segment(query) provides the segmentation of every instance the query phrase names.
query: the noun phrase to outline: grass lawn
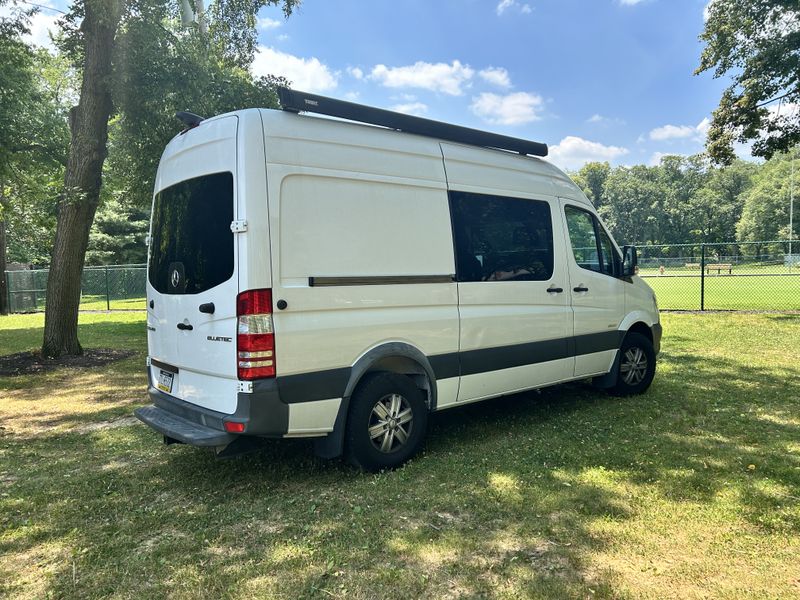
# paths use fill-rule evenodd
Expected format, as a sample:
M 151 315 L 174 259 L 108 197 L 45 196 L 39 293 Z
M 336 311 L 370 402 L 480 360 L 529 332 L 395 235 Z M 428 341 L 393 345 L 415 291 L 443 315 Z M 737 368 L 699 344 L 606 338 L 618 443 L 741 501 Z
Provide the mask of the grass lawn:
M 710 310 L 800 310 L 800 275 L 744 276 L 715 275 L 705 277 L 705 309 Z M 690 277 L 645 277 L 645 281 L 655 290 L 660 308 L 676 310 L 700 310 L 700 275 Z
M 663 353 L 653 388 L 643 397 L 618 400 L 580 383 L 447 411 L 433 418 L 426 451 L 402 470 L 366 476 L 338 463 L 314 460 L 309 442 L 271 442 L 258 454 L 221 462 L 208 452 L 184 446 L 163 447 L 155 434 L 129 417 L 133 408 L 145 402 L 143 313 L 81 314 L 81 338 L 85 347 L 130 347 L 137 355 L 102 369 L 70 369 L 0 380 L 0 594 L 10 598 L 440 598 L 464 596 L 515 598 L 798 598 L 800 587 L 800 370 L 795 340 L 800 339 L 800 315 L 665 314 Z M 0 317 L 0 355 L 35 348 L 41 339 L 42 315 Z

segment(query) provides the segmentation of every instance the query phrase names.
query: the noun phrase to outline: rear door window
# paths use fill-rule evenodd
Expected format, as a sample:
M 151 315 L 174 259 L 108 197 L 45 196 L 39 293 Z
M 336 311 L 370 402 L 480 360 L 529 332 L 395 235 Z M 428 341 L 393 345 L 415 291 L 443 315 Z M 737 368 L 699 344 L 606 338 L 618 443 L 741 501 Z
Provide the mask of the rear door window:
M 229 171 L 189 179 L 168 187 L 156 194 L 153 206 L 149 266 L 149 281 L 158 292 L 169 294 L 197 294 L 208 290 L 228 280 L 234 273 L 234 235 L 230 228 L 234 213 L 233 176 Z

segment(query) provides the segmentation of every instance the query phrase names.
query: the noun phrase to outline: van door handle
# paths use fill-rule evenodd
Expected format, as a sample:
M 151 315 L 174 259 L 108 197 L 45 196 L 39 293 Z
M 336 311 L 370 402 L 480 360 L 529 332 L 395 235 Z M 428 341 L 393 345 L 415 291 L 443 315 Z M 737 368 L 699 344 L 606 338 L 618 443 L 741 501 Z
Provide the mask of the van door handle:
M 193 330 L 193 326 L 191 324 L 179 323 L 178 322 L 177 327 L 178 329 L 184 331 L 189 331 Z
M 549 287 L 546 291 L 549 293 L 561 293 L 563 292 L 563 288 L 559 287 Z
M 586 287 L 580 286 L 573 288 L 573 291 L 578 292 L 587 292 L 590 290 Z
M 208 302 L 210 303 L 204 303 L 199 306 L 199 311 L 202 313 L 213 314 L 215 311 L 215 306 L 213 302 Z

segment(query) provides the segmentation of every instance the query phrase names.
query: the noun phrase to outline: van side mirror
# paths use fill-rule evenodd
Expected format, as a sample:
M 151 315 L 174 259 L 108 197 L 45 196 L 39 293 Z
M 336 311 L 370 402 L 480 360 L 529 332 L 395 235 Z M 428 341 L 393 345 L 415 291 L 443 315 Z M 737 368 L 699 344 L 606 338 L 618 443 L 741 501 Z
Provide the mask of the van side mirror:
M 634 275 L 638 274 L 638 255 L 636 246 L 625 245 L 623 249 L 622 276 L 627 277 L 631 277 Z

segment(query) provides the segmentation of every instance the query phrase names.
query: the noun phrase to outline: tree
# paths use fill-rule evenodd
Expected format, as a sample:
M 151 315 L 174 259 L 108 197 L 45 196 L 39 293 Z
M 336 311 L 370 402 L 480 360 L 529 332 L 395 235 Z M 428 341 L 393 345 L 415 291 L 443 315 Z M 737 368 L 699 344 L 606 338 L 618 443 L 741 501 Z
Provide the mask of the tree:
M 156 69 L 158 65 L 177 57 L 183 38 L 192 38 L 206 60 L 219 62 L 222 71 L 229 67 L 242 69 L 252 62 L 256 39 L 256 13 L 264 5 L 281 3 L 288 17 L 297 0 L 260 0 L 217 2 L 210 7 L 208 20 L 198 11 L 199 26 L 188 32 L 177 33 L 179 6 L 174 0 L 78 0 L 62 23 L 65 34 L 61 47 L 75 62 L 82 75 L 80 99 L 70 114 L 71 138 L 69 156 L 59 208 L 57 229 L 48 282 L 42 354 L 52 357 L 83 352 L 77 336 L 78 307 L 80 296 L 80 276 L 84 264 L 90 229 L 99 203 L 102 171 L 107 152 L 108 126 L 114 111 L 114 99 L 119 106 L 125 102 L 118 92 L 129 93 L 136 89 L 137 101 L 158 96 L 164 90 L 131 88 L 119 51 L 122 45 L 129 53 L 135 52 L 137 42 L 152 49 L 153 45 L 146 35 L 159 29 L 157 53 L 150 53 L 148 58 L 158 58 L 158 62 L 140 66 Z M 126 115 L 124 111 L 119 116 L 124 125 L 128 118 L 135 129 L 136 113 Z M 184 107 L 172 105 L 169 113 Z M 202 7 L 202 2 L 198 0 L 194 6 Z
M 30 101 L 34 94 L 33 53 L 22 41 L 20 36 L 27 30 L 27 14 L 22 13 L 12 18 L 0 18 L 0 79 L 4 83 L 0 87 L 0 163 L 0 314 L 8 313 L 5 273 L 6 265 L 6 235 L 8 215 L 10 207 L 10 193 L 8 181 L 11 175 L 12 163 L 15 153 L 13 149 L 26 145 L 26 130 L 23 116 L 26 103 Z
M 113 196 L 104 200 L 98 211 L 89 238 L 86 261 L 90 265 L 139 264 L 146 262 L 146 252 L 145 239 L 149 226 L 149 211 L 141 207 L 133 206 Z
M 775 156 L 762 167 L 753 179 L 752 187 L 745 194 L 742 214 L 737 226 L 737 238 L 742 241 L 759 241 L 785 239 L 789 239 L 789 214 L 791 179 L 791 162 L 789 154 Z M 800 223 L 800 202 L 794 202 L 794 224 Z M 795 177 L 800 171 L 800 158 L 795 157 L 794 162 Z M 794 150 L 794 156 L 800 155 L 799 150 Z M 756 252 L 762 252 L 759 247 Z
M 741 217 L 745 199 L 745 193 L 750 187 L 754 176 L 758 169 L 756 164 L 738 160 L 731 165 L 723 168 L 716 168 L 711 171 L 708 179 L 704 186 L 694 194 L 689 203 L 689 209 L 694 225 L 693 236 L 702 242 L 713 243 L 727 242 L 736 239 L 736 226 Z
M 705 184 L 708 179 L 708 159 L 702 155 L 685 156 L 669 155 L 661 158 L 658 175 L 661 186 L 664 193 L 660 214 L 659 238 L 664 242 L 683 243 L 690 241 L 695 225 L 695 215 L 690 208 L 697 194 Z
M 595 207 L 599 209 L 604 203 L 605 198 L 604 187 L 611 171 L 610 166 L 608 162 L 588 162 L 572 177 L 575 182 L 582 190 Z
M 659 180 L 659 168 L 638 165 L 631 167 L 618 167 L 612 171 L 606 182 L 605 188 L 606 202 L 599 211 L 602 217 L 609 227 L 614 237 L 621 243 L 660 243 L 659 231 L 660 227 L 659 222 L 660 208 L 663 204 L 665 193 L 662 184 Z
M 0 19 L 0 90 L 0 177 L 0 315 L 7 312 L 7 293 L 4 273 L 7 259 L 29 261 L 40 260 L 42 247 L 49 245 L 52 226 L 53 182 L 62 176 L 67 137 L 63 99 L 63 89 L 68 76 L 59 60 L 42 49 L 36 50 L 24 43 L 21 36 L 28 32 L 28 20 L 34 11 L 16 11 L 8 18 Z
M 56 357 L 65 354 L 82 354 L 82 349 L 77 336 L 78 311 L 81 280 L 89 232 L 99 201 L 102 169 L 106 154 L 108 123 L 113 108 L 111 95 L 112 57 L 115 37 L 122 13 L 122 0 L 84 0 L 78 8 L 83 16 L 80 27 L 82 58 L 81 69 L 82 79 L 79 102 L 70 112 L 70 145 L 63 190 L 59 203 L 56 235 L 47 283 L 44 336 L 42 350 L 43 356 Z
M 731 75 L 734 82 L 724 92 L 714 113 L 706 144 L 708 153 L 717 163 L 731 164 L 735 158 L 732 146 L 734 141 L 745 142 L 754 140 L 753 155 L 769 158 L 777 152 L 786 151 L 800 142 L 800 4 L 795 0 L 712 0 L 707 7 L 707 20 L 700 38 L 706 43 L 696 75 L 712 69 L 715 77 Z

